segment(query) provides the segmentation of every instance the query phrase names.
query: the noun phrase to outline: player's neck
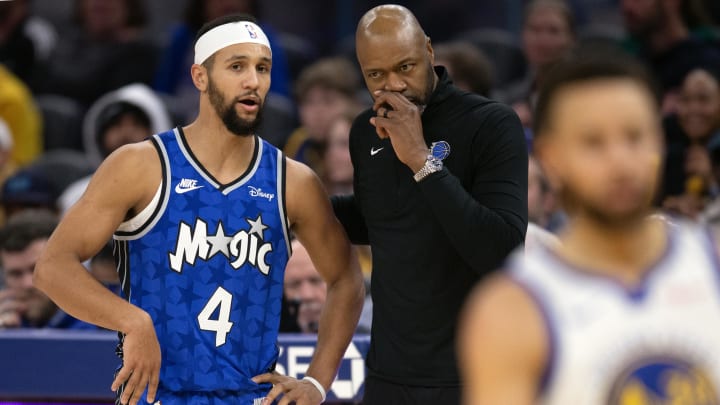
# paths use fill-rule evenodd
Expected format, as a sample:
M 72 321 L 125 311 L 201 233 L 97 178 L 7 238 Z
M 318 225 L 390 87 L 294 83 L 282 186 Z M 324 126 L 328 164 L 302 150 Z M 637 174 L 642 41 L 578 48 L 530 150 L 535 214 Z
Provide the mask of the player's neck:
M 574 218 L 562 236 L 562 246 L 559 250 L 560 254 L 568 261 L 578 267 L 616 278 L 627 285 L 633 285 L 640 281 L 648 268 L 658 261 L 667 247 L 667 227 L 661 220 L 651 219 L 640 219 L 633 224 L 621 227 L 604 226 L 588 218 Z
M 186 140 L 193 154 L 202 165 L 220 182 L 224 184 L 233 181 L 243 173 L 251 163 L 256 141 L 255 136 L 239 136 L 230 132 L 220 120 L 203 119 L 199 117 L 195 122 L 183 128 Z

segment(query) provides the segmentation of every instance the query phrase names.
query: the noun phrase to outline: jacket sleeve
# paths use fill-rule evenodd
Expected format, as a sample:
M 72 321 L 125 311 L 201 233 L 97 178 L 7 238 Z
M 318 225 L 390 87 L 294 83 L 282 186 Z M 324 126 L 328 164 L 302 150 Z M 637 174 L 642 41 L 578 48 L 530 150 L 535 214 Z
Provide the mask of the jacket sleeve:
M 335 214 L 345 230 L 352 244 L 363 245 L 369 244 L 368 231 L 362 214 L 358 206 L 354 195 L 336 195 L 331 197 L 332 206 Z
M 484 109 L 478 123 L 472 148 L 472 183 L 469 190 L 463 187 L 459 179 L 445 168 L 430 175 L 418 183 L 422 193 L 452 244 L 471 267 L 482 274 L 489 268 L 498 268 L 513 249 L 523 243 L 527 227 L 527 190 L 528 160 L 526 143 L 522 126 L 517 116 L 509 107 L 494 103 L 491 108 Z

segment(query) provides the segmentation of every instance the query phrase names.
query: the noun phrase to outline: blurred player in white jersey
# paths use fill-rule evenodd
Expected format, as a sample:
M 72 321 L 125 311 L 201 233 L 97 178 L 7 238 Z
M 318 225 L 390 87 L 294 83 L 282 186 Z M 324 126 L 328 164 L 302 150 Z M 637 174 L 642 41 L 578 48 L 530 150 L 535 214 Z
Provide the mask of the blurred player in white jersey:
M 514 254 L 504 272 L 480 286 L 469 301 L 462 319 L 459 343 L 465 403 L 474 405 L 581 404 L 696 404 L 720 404 L 720 277 L 717 254 L 711 235 L 693 224 L 671 224 L 651 216 L 663 151 L 659 112 L 654 93 L 643 72 L 633 64 L 614 55 L 577 56 L 571 61 L 563 62 L 550 73 L 539 96 L 535 123 L 536 151 L 550 178 L 558 187 L 570 220 L 558 246 Z

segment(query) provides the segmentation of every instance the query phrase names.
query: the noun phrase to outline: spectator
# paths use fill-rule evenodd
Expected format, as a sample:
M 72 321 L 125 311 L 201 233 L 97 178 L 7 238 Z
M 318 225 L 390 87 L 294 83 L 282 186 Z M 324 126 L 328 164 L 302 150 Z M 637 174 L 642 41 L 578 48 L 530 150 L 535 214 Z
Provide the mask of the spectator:
M 103 94 L 127 84 L 138 82 L 150 84 L 154 72 L 157 56 L 156 46 L 149 41 L 142 38 L 142 31 L 146 23 L 144 4 L 141 0 L 75 0 L 74 27 L 67 33 L 63 35 L 49 61 L 42 68 L 36 78 L 34 87 L 35 93 L 50 93 L 66 96 L 88 106 Z
M 197 113 L 197 90 L 187 74 L 193 61 L 193 41 L 196 33 L 204 23 L 226 15 L 237 13 L 244 13 L 252 15 L 261 20 L 260 11 L 260 2 L 256 0 L 188 0 L 184 15 L 184 20 L 172 30 L 170 42 L 163 52 L 153 83 L 153 88 L 164 95 L 168 95 L 172 101 L 171 107 L 174 115 L 182 122 L 189 122 Z M 281 96 L 290 99 L 290 83 L 288 63 L 283 48 L 279 45 L 277 36 L 272 29 L 266 24 L 260 23 L 272 46 L 273 62 L 271 73 L 270 95 Z
M 56 213 L 57 209 L 56 200 L 58 196 L 58 190 L 55 189 L 50 181 L 41 171 L 30 168 L 26 168 L 16 172 L 7 179 L 2 186 L 2 194 L 0 197 L 5 218 L 9 218 L 21 212 L 31 209 L 43 209 Z
M 50 49 L 54 46 L 57 39 L 57 34 L 50 24 L 41 19 L 30 16 L 30 0 L 13 0 L 0 2 L 0 63 L 4 65 L 24 82 L 28 83 L 31 79 L 35 69 L 36 63 L 47 58 Z
M 463 90 L 487 97 L 490 95 L 492 83 L 492 67 L 486 56 L 476 47 L 469 43 L 465 42 L 450 42 L 438 44 L 434 47 L 435 57 L 435 64 L 444 66 L 448 71 L 449 75 L 457 87 Z
M 690 72 L 684 80 L 679 96 L 677 114 L 665 120 L 667 159 L 663 181 L 663 205 L 666 209 L 694 218 L 703 207 L 705 198 L 718 195 L 718 184 L 713 175 L 707 145 L 713 137 L 720 136 L 720 74 L 716 69 L 700 68 Z
M 531 127 L 535 96 L 543 77 L 549 67 L 565 55 L 574 46 L 576 33 L 575 22 L 572 11 L 563 0 L 533 0 L 526 6 L 522 34 L 523 46 L 529 69 L 525 78 L 499 91 L 495 98 L 513 106 L 525 127 Z
M 24 327 L 41 328 L 84 329 L 94 329 L 95 327 L 71 317 L 62 311 L 43 293 L 33 286 L 33 273 L 35 265 L 57 223 L 55 216 L 51 212 L 41 211 L 28 211 L 13 217 L 0 231 L 0 258 L 4 287 L 0 292 L 0 329 Z
M 301 333 L 318 333 L 320 317 L 326 298 L 326 284 L 316 269 L 308 253 L 299 241 L 295 240 L 291 244 L 293 252 L 286 266 L 284 280 L 284 293 L 289 301 L 296 303 L 297 307 L 297 320 Z
M 121 287 L 113 254 L 113 247 L 112 242 L 109 242 L 89 261 L 89 272 L 102 284 L 119 296 L 121 295 Z
M 317 271 L 307 251 L 298 240 L 293 240 L 291 244 L 293 253 L 288 261 L 285 271 L 284 284 L 284 295 L 288 302 L 291 313 L 295 317 L 300 333 L 318 333 L 320 316 L 326 301 L 327 288 L 325 282 Z M 368 333 L 370 329 L 372 303 L 368 295 L 365 300 L 364 307 L 357 328 L 358 333 Z
M 42 124 L 41 117 L 33 101 L 31 93 L 27 86 L 14 75 L 5 67 L 0 64 L 0 119 L 4 120 L 8 127 L 13 140 L 13 149 L 11 155 L 12 164 L 20 166 L 30 163 L 39 155 L 43 148 L 41 130 Z
M 11 156 L 13 148 L 13 139 L 9 128 L 4 120 L 0 117 L 0 184 L 5 183 L 6 179 L 9 178 L 16 169 L 16 165 L 11 160 Z
M 98 165 L 111 153 L 118 148 L 126 144 L 142 141 L 152 135 L 169 129 L 172 125 L 169 115 L 161 99 L 149 88 L 142 84 L 131 84 L 109 93 L 99 99 L 87 112 L 84 120 L 83 133 L 85 149 L 89 159 L 93 164 Z M 58 200 L 59 209 L 63 213 L 81 197 L 87 187 L 91 176 L 87 176 L 75 182 L 62 192 Z
M 329 195 L 342 194 L 348 194 L 352 192 L 353 178 L 353 169 L 349 149 L 349 134 L 352 124 L 358 112 L 356 108 L 351 108 L 340 115 L 331 123 L 329 129 L 326 149 L 324 155 L 324 163 L 322 171 L 324 174 L 324 182 Z
M 662 110 L 665 115 L 676 111 L 679 92 L 683 80 L 691 70 L 700 66 L 720 66 L 720 51 L 717 44 L 692 35 L 682 16 L 683 0 L 622 0 L 621 5 L 625 26 L 631 37 L 626 45 L 647 64 L 657 81 L 662 93 Z
M 347 60 L 339 57 L 320 59 L 302 71 L 295 86 L 295 93 L 299 111 L 301 126 L 291 134 L 284 148 L 285 155 L 308 165 L 322 177 L 322 161 L 331 123 L 345 111 L 353 107 L 356 103 L 356 96 L 359 89 L 359 80 L 355 67 Z

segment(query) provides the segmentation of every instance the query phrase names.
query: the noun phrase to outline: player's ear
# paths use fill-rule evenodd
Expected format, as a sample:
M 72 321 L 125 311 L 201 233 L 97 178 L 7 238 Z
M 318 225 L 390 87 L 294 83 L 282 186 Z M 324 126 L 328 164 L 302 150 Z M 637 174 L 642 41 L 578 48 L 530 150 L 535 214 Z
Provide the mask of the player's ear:
M 533 154 L 536 158 L 538 163 L 541 167 L 544 174 L 548 182 L 553 190 L 558 190 L 561 186 L 560 176 L 558 176 L 559 170 L 563 170 L 558 167 L 558 161 L 555 155 L 556 153 L 556 148 L 550 146 L 553 141 L 554 140 L 548 139 L 547 136 L 537 137 L 533 140 Z
M 208 72 L 206 67 L 202 65 L 196 64 L 191 65 L 191 74 L 192 80 L 196 88 L 201 92 L 205 92 L 208 86 Z

